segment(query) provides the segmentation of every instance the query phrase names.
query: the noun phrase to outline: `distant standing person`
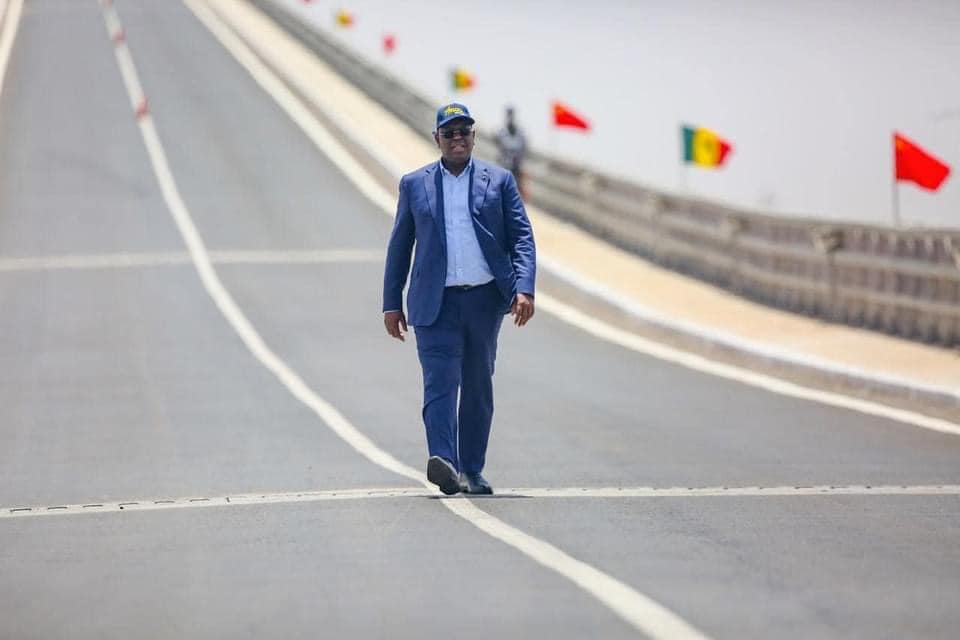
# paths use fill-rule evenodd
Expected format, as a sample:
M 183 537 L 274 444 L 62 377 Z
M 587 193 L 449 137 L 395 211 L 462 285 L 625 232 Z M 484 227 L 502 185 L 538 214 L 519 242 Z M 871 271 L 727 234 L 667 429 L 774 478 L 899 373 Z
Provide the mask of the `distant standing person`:
M 414 327 L 424 386 L 422 413 L 428 447 L 427 478 L 445 493 L 491 494 L 493 489 L 482 475 L 494 407 L 492 382 L 499 330 L 505 313 L 512 313 L 516 326 L 523 327 L 534 315 L 535 249 L 533 234 L 514 176 L 500 167 L 471 158 L 475 140 L 474 121 L 465 105 L 455 103 L 442 106 L 437 113 L 434 137 L 442 158 L 401 178 L 396 218 L 387 249 L 383 295 L 384 324 L 388 335 L 403 341 L 407 326 L 402 297 L 409 271 L 411 275 L 407 299 L 410 325 Z
M 525 136 L 515 121 L 515 113 L 513 107 L 507 106 L 505 112 L 506 121 L 504 127 L 495 135 L 495 143 L 498 149 L 498 163 L 512 173 L 524 198 L 525 199 L 524 182 L 522 175 L 522 167 L 527 151 L 527 144 Z

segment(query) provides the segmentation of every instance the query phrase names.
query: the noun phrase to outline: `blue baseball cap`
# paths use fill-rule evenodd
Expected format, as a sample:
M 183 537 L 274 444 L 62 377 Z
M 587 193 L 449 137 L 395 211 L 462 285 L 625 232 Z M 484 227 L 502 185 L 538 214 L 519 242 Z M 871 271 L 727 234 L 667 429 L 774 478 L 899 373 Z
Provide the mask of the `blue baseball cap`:
M 437 129 L 457 119 L 466 119 L 471 125 L 476 122 L 471 116 L 468 109 L 465 105 L 458 103 L 450 103 L 439 108 L 437 112 L 436 125 Z

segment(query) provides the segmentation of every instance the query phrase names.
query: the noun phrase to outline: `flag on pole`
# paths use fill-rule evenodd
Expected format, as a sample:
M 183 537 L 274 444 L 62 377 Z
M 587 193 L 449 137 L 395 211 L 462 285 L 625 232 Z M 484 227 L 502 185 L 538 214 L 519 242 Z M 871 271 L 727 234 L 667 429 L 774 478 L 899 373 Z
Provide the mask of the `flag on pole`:
M 348 28 L 353 26 L 355 20 L 353 14 L 347 10 L 341 9 L 336 12 L 335 17 L 337 25 L 344 28 Z
M 387 55 L 391 55 L 394 51 L 396 47 L 396 40 L 394 34 L 384 34 L 382 40 L 383 51 Z
M 475 87 L 475 77 L 467 71 L 459 67 L 453 67 L 450 71 L 451 88 L 455 91 L 466 91 Z
M 895 174 L 897 181 L 910 181 L 927 190 L 936 191 L 945 180 L 950 172 L 950 167 L 935 157 L 926 152 L 914 143 L 898 133 L 894 131 Z
M 708 168 L 714 168 L 722 166 L 732 150 L 732 145 L 711 130 L 703 127 L 697 127 L 683 124 L 681 128 L 684 155 L 683 159 L 685 163 Z
M 590 124 L 584 117 L 576 113 L 569 107 L 558 101 L 554 101 L 552 105 L 554 125 L 558 127 L 567 127 L 586 131 L 590 131 Z

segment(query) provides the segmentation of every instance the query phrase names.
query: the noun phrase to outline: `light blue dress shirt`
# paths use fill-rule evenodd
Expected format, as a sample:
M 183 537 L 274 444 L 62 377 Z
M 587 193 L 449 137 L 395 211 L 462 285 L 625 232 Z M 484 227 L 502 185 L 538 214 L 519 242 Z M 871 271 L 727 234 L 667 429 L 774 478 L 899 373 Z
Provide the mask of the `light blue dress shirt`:
M 470 177 L 474 167 L 472 159 L 458 177 L 448 171 L 440 161 L 442 183 L 447 254 L 447 269 L 445 286 L 470 285 L 479 285 L 492 281 L 494 277 L 484 257 L 474 229 L 469 208 Z

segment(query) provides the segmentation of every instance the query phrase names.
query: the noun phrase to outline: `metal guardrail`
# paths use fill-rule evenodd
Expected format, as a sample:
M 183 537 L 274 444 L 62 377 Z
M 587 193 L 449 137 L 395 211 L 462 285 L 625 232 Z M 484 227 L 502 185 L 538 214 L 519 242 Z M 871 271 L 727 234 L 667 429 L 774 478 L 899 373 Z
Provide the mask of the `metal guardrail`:
M 711 282 L 745 297 L 797 312 L 947 346 L 960 346 L 960 230 L 906 230 L 747 213 L 701 200 L 663 193 L 534 151 L 525 164 L 527 196 L 534 204 L 615 244 L 655 262 Z M 320 56 L 330 66 L 412 128 L 430 137 L 436 104 L 370 62 L 344 48 L 273 0 L 249 0 Z M 475 151 L 482 158 L 495 157 L 491 141 L 480 138 Z

